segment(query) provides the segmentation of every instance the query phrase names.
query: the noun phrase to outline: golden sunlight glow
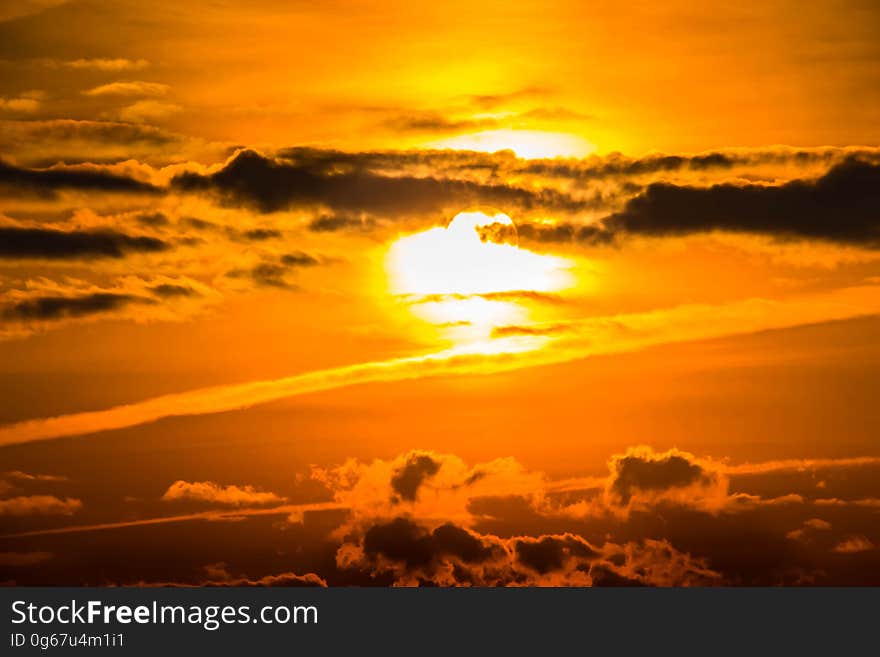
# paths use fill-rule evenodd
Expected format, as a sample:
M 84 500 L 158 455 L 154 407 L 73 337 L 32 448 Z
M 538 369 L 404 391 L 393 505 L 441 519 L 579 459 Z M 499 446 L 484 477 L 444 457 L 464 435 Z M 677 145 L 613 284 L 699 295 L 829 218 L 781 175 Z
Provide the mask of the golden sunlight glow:
M 392 279 L 392 291 L 399 295 L 487 295 L 516 291 L 549 292 L 560 290 L 569 284 L 567 261 L 561 258 L 537 254 L 520 248 L 508 236 L 499 242 L 485 232 L 482 238 L 480 229 L 488 229 L 509 227 L 515 231 L 513 221 L 504 213 L 478 210 L 463 212 L 457 215 L 446 228 L 435 228 L 399 239 L 389 250 L 388 264 Z
M 462 212 L 455 216 L 446 228 L 435 228 L 399 239 L 389 250 L 387 260 L 392 292 L 406 300 L 415 314 L 433 324 L 444 327 L 452 340 L 460 344 L 489 339 L 495 327 L 523 323 L 529 319 L 528 308 L 517 295 L 524 297 L 531 293 L 552 293 L 571 286 L 573 282 L 568 261 L 562 258 L 534 253 L 518 247 L 515 226 L 509 215 L 493 210 L 483 209 Z
M 517 129 L 497 129 L 456 136 L 425 145 L 432 148 L 444 148 L 493 152 L 503 150 L 512 150 L 517 156 L 528 159 L 562 157 L 583 157 L 596 151 L 595 145 L 578 135 L 561 132 Z

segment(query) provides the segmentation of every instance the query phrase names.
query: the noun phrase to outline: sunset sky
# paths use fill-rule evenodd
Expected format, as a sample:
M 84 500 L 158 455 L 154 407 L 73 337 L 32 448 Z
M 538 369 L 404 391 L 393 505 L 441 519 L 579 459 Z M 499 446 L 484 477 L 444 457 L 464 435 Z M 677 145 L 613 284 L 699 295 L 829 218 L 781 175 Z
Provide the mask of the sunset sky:
M 880 585 L 880 7 L 876 2 L 453 2 L 20 0 L 0 3 L 0 477 L 0 582 L 7 584 L 556 585 Z

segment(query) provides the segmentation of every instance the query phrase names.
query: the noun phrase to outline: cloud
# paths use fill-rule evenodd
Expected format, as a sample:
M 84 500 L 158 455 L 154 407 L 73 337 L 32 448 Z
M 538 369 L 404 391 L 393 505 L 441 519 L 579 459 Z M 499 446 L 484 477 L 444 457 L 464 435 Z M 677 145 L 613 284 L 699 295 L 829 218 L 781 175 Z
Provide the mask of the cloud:
M 753 472 L 744 483 L 752 486 L 759 477 L 767 488 L 792 483 L 785 461 L 732 465 L 673 449 L 663 451 L 632 447 L 610 457 L 606 476 L 555 480 L 506 458 L 469 465 L 456 456 L 418 449 L 390 459 L 350 460 L 336 467 L 313 469 L 312 478 L 326 487 L 330 501 L 300 505 L 248 502 L 206 512 L 23 532 L 21 536 L 120 529 L 135 526 L 193 521 L 246 522 L 252 517 L 281 516 L 304 532 L 303 513 L 333 511 L 332 525 L 322 525 L 321 545 L 320 552 L 304 554 L 305 564 L 335 556 L 334 564 L 308 577 L 289 572 L 263 577 L 230 574 L 223 564 L 211 566 L 203 585 L 273 585 L 305 583 L 470 586 L 697 586 L 724 584 L 863 583 L 876 581 L 876 507 L 858 506 L 852 497 L 827 506 L 807 498 L 805 488 L 787 488 L 784 495 L 767 499 L 730 485 L 723 504 L 713 503 L 724 488 L 723 475 L 742 467 Z M 172 488 L 207 490 L 185 498 L 217 502 L 216 496 L 260 493 L 247 486 L 224 487 L 210 482 L 176 482 Z M 842 481 L 857 477 L 876 482 L 858 459 L 823 460 L 826 467 L 840 471 Z M 618 512 L 627 495 L 627 514 Z M 814 479 L 801 483 L 812 490 Z
M 706 567 L 704 562 L 680 552 L 664 541 L 649 540 L 621 545 L 609 542 L 597 548 L 581 537 L 571 533 L 507 538 L 472 531 L 447 522 L 430 529 L 411 519 L 399 517 L 387 522 L 379 522 L 369 527 L 358 541 L 348 540 L 337 551 L 337 566 L 344 570 L 360 570 L 375 578 L 389 576 L 395 586 L 415 586 L 425 584 L 444 586 L 592 586 L 594 571 L 602 583 L 608 583 L 610 574 L 623 581 L 659 586 L 681 586 L 720 583 L 722 579 L 720 574 Z
M 245 518 L 254 517 L 301 515 L 313 511 L 338 511 L 339 507 L 334 503 L 285 504 L 278 506 L 244 508 L 236 507 L 224 510 L 213 509 L 213 510 L 173 515 L 169 515 L 84 525 L 72 525 L 47 529 L 29 530 L 0 536 L 4 538 L 18 538 L 96 532 L 128 528 L 199 521 L 204 522 L 238 522 Z
M 808 540 L 811 535 L 816 532 L 830 531 L 832 528 L 832 524 L 819 518 L 811 518 L 804 521 L 801 527 L 791 531 L 786 534 L 786 538 L 799 541 Z
M 0 427 L 0 445 L 48 439 L 133 426 L 165 417 L 210 413 L 240 409 L 288 397 L 365 383 L 401 381 L 444 375 L 501 373 L 539 365 L 567 362 L 602 353 L 621 353 L 657 344 L 710 338 L 876 314 L 880 308 L 876 285 L 837 291 L 833 296 L 819 294 L 782 301 L 750 299 L 717 305 L 686 305 L 656 311 L 597 317 L 571 324 L 574 336 L 560 342 L 555 349 L 524 350 L 516 337 L 496 339 L 493 353 L 485 354 L 479 347 L 459 346 L 432 353 L 307 372 L 277 379 L 205 388 L 153 398 L 105 409 L 47 418 L 36 418 Z
M 199 482 L 188 482 L 179 479 L 166 490 L 161 499 L 166 502 L 183 500 L 208 502 L 226 505 L 237 506 L 280 503 L 285 499 L 271 492 L 262 492 L 249 485 L 241 486 L 232 485 L 222 486 L 211 481 Z
M 483 153 L 463 151 L 354 152 L 301 148 L 280 149 L 273 159 L 247 150 L 211 174 L 183 173 L 172 183 L 180 189 L 214 192 L 225 204 L 250 206 L 265 212 L 314 206 L 325 211 L 308 224 L 313 231 L 368 230 L 379 225 L 375 218 L 433 214 L 477 203 L 515 208 L 520 213 L 519 234 L 526 242 L 608 244 L 626 235 L 673 236 L 712 231 L 759 234 L 786 239 L 816 239 L 869 246 L 877 241 L 876 209 L 871 191 L 877 183 L 880 154 L 873 148 L 773 149 L 737 150 L 678 155 L 660 154 L 631 159 L 618 154 L 574 160 L 521 160 L 509 153 Z M 606 218 L 584 222 L 558 220 L 539 223 L 528 221 L 530 215 L 584 214 L 603 211 Z M 706 184 L 720 173 L 725 175 L 720 183 Z
M 517 225 L 518 236 L 526 242 L 543 243 L 585 243 L 591 245 L 609 244 L 613 242 L 615 235 L 600 224 L 582 224 L 578 225 L 566 222 L 558 223 L 547 223 L 541 224 L 524 222 Z M 486 226 L 483 230 L 491 230 L 493 226 Z
M 67 481 L 67 477 L 55 475 L 41 474 L 32 474 L 17 470 L 2 473 L 2 477 L 21 481 L 32 482 L 58 482 Z
M 512 461 L 467 466 L 455 456 L 417 450 L 388 461 L 348 462 L 334 469 L 316 469 L 313 475 L 333 492 L 335 502 L 350 509 L 349 519 L 333 534 L 342 540 L 335 557 L 341 570 L 363 573 L 380 583 L 403 585 L 654 585 L 667 586 L 806 581 L 817 568 L 831 568 L 826 556 L 836 537 L 835 522 L 815 517 L 817 507 L 795 491 L 776 498 L 763 498 L 738 491 L 730 492 L 724 464 L 679 450 L 655 451 L 645 447 L 633 447 L 609 458 L 607 477 L 554 481 L 536 473 L 529 473 Z M 824 536 L 816 543 L 782 529 L 796 518 L 805 532 Z M 871 511 L 846 519 L 846 524 L 872 525 Z M 848 573 L 840 569 L 822 576 L 827 581 L 847 581 Z M 779 471 L 767 466 L 758 476 L 774 478 Z M 566 531 L 535 532 L 535 528 L 568 527 Z M 838 468 L 854 467 L 844 458 Z M 792 554 L 792 539 L 801 546 Z
M 67 3 L 70 0 L 17 0 L 16 2 L 8 3 L 3 3 L 0 7 L 0 22 L 12 20 L 38 14 L 42 12 Z
M 518 538 L 513 543 L 514 551 L 520 563 L 542 575 L 555 571 L 563 569 L 567 561 L 574 559 L 592 560 L 598 558 L 600 554 L 596 549 L 581 537 L 570 534 L 559 536 L 543 536 L 539 538 Z
M 270 287 L 285 288 L 289 288 L 290 284 L 284 278 L 287 272 L 287 268 L 277 264 L 263 262 L 257 265 L 249 271 L 252 278 L 258 285 Z
M 246 269 L 237 268 L 226 273 L 227 276 L 234 279 L 249 278 L 256 286 L 291 290 L 295 288 L 286 278 L 290 268 L 281 262 L 272 262 L 264 261 Z
M 351 152 L 303 147 L 280 149 L 276 157 L 304 167 L 315 168 L 325 172 L 347 170 L 403 175 L 428 171 L 435 175 L 473 180 L 522 179 L 565 183 L 569 186 L 584 186 L 598 182 L 622 185 L 637 192 L 644 184 L 653 180 L 692 180 L 704 184 L 706 177 L 720 175 L 742 181 L 750 177 L 772 181 L 802 177 L 806 171 L 823 171 L 850 158 L 855 158 L 871 163 L 880 163 L 880 149 L 873 147 L 820 148 L 804 149 L 784 147 L 714 151 L 692 154 L 653 154 L 635 158 L 616 153 L 577 158 L 520 159 L 511 151 L 493 152 L 439 149 L 424 149 L 404 151 L 371 151 Z
M 817 165 L 827 167 L 851 157 L 857 157 L 873 161 L 877 160 L 878 152 L 876 148 L 867 147 L 798 149 L 789 147 L 778 147 L 769 149 L 743 149 L 686 154 L 671 154 L 657 153 L 635 158 L 616 153 L 603 156 L 594 155 L 586 158 L 565 160 L 553 159 L 524 161 L 515 170 L 520 173 L 584 181 L 623 178 L 655 177 L 659 174 L 688 174 L 710 172 L 715 170 L 752 169 L 759 167 L 788 167 L 801 168 Z
M 855 554 L 870 551 L 875 549 L 875 545 L 869 540 L 862 536 L 854 536 L 848 538 L 835 546 L 833 549 L 834 552 L 842 554 Z
M 880 466 L 880 457 L 865 457 L 805 459 L 794 459 L 774 460 L 755 463 L 748 463 L 726 466 L 726 470 L 729 474 L 746 475 L 763 474 L 779 472 L 802 471 L 835 468 L 854 468 L 864 466 Z
M 163 212 L 147 212 L 138 215 L 136 218 L 137 222 L 145 226 L 152 228 L 161 228 L 169 225 L 168 217 Z
M 321 261 L 317 258 L 305 252 L 299 251 L 285 254 L 281 256 L 281 262 L 288 267 L 310 267 L 319 265 Z
M 4 144 L 6 155 L 15 158 L 16 162 L 36 166 L 52 165 L 60 161 L 68 163 L 142 159 L 163 164 L 170 160 L 179 159 L 194 141 L 155 126 L 114 121 L 62 119 L 36 120 L 0 120 L 0 141 Z
M 498 120 L 491 118 L 452 118 L 439 112 L 431 111 L 415 111 L 407 113 L 395 115 L 383 121 L 382 126 L 398 132 L 428 133 L 467 132 L 492 128 L 498 126 Z
M 506 458 L 469 467 L 454 456 L 416 450 L 391 461 L 376 460 L 368 464 L 351 461 L 333 470 L 315 469 L 312 476 L 333 491 L 335 502 L 350 509 L 350 518 L 334 534 L 345 538 L 337 553 L 338 566 L 390 577 L 395 584 L 410 585 L 429 582 L 444 585 L 591 585 L 594 564 L 599 582 L 664 585 L 720 583 L 722 576 L 703 561 L 680 552 L 664 541 L 595 544 L 574 533 L 503 537 L 474 529 L 495 517 L 491 509 L 503 500 L 520 500 L 532 516 L 561 522 L 610 523 L 609 529 L 629 521 L 618 513 L 623 492 L 631 513 L 672 505 L 712 514 L 724 507 L 725 499 L 716 499 L 724 490 L 714 463 L 677 450 L 657 453 L 643 447 L 633 448 L 609 461 L 609 476 L 559 484 Z
M 0 189 L 6 188 L 17 194 L 26 191 L 47 198 L 54 198 L 57 191 L 63 189 L 87 192 L 104 192 L 150 194 L 158 194 L 161 190 L 148 183 L 144 182 L 96 168 L 82 168 L 62 166 L 38 169 L 16 167 L 0 160 Z
M 314 572 L 299 574 L 293 572 L 287 572 L 267 575 L 257 578 L 251 578 L 244 576 L 236 577 L 229 574 L 224 563 L 204 567 L 209 579 L 191 583 L 172 581 L 152 582 L 143 580 L 136 582 L 133 586 L 144 587 L 173 587 L 177 588 L 204 587 L 315 587 L 327 588 L 327 581 Z
M 513 459 L 501 459 L 469 466 L 456 456 L 416 449 L 389 461 L 377 459 L 368 464 L 350 460 L 335 468 L 313 468 L 312 477 L 331 490 L 335 502 L 354 511 L 348 527 L 356 527 L 363 519 L 388 518 L 407 513 L 419 518 L 443 518 L 467 525 L 479 524 L 483 515 L 477 509 L 487 499 L 516 497 L 535 512 L 571 518 L 624 517 L 633 513 L 663 506 L 675 506 L 711 514 L 723 512 L 737 513 L 757 505 L 790 501 L 786 498 L 769 499 L 729 492 L 730 483 L 723 463 L 675 449 L 659 452 L 645 446 L 635 446 L 609 458 L 607 476 L 551 481 L 539 472 L 528 471 Z
M 765 234 L 790 239 L 816 239 L 875 247 L 880 243 L 880 198 L 875 191 L 880 185 L 880 166 L 853 157 L 835 165 L 817 180 L 795 180 L 779 185 L 741 185 L 726 183 L 703 188 L 657 183 L 648 186 L 644 192 L 628 201 L 622 210 L 601 221 L 603 229 L 613 234 L 624 233 L 653 236 L 679 235 L 717 230 L 721 231 Z
M 169 283 L 164 283 L 149 288 L 151 292 L 160 297 L 166 298 L 199 296 L 199 292 L 189 286 Z
M 309 221 L 308 227 L 311 231 L 318 232 L 332 232 L 346 230 L 357 230 L 364 231 L 372 229 L 376 223 L 370 219 L 339 214 L 323 214 Z
M 694 455 L 674 449 L 659 454 L 647 447 L 632 447 L 624 454 L 614 456 L 608 465 L 611 473 L 606 490 L 613 503 L 628 507 L 648 501 L 655 503 L 660 500 L 675 500 L 683 503 L 717 508 L 726 504 L 729 484 L 721 465 L 710 461 L 697 459 Z
M 392 560 L 402 562 L 409 568 L 417 568 L 426 566 L 436 559 L 446 557 L 454 557 L 465 563 L 480 563 L 493 557 L 493 548 L 468 531 L 447 522 L 429 531 L 404 518 L 397 518 L 387 523 L 373 525 L 365 532 L 363 540 L 363 552 L 366 557 L 371 558 L 382 556 Z
M 355 527 L 364 522 L 374 522 L 376 518 L 392 518 L 406 513 L 422 519 L 435 518 L 467 524 L 476 521 L 470 507 L 475 499 L 500 495 L 521 497 L 537 507 L 541 505 L 545 491 L 544 478 L 540 472 L 530 472 L 513 459 L 504 458 L 469 466 L 455 455 L 418 450 L 414 450 L 390 460 L 377 459 L 367 464 L 353 459 L 333 468 L 313 468 L 312 478 L 321 483 L 331 492 L 336 503 L 351 510 L 352 515 L 346 527 Z
M 170 246 L 158 238 L 145 236 L 134 236 L 108 229 L 88 231 L 80 230 L 66 231 L 37 228 L 11 227 L 0 227 L 0 259 L 25 259 L 32 258 L 53 260 L 91 258 L 121 258 L 130 253 L 154 253 L 168 250 Z
M 78 413 L 52 418 L 30 420 L 0 427 L 0 445 L 49 439 L 66 435 L 74 435 L 136 425 L 171 415 L 183 415 L 209 413 L 242 408 L 292 396 L 364 383 L 395 380 L 399 381 L 455 372 L 504 371 L 523 366 L 508 359 L 488 357 L 483 354 L 462 352 L 455 349 L 431 354 L 355 365 L 316 371 L 268 381 L 258 381 L 237 385 L 212 387 L 159 397 L 100 411 Z
M 8 98 L 0 97 L 0 111 L 16 112 L 23 113 L 32 113 L 39 110 L 41 104 L 39 99 L 30 97 L 16 97 Z
M 142 123 L 154 121 L 159 121 L 181 111 L 181 107 L 175 104 L 153 100 L 140 100 L 124 108 L 119 111 L 119 119 L 135 123 Z
M 407 175 L 391 176 L 360 170 L 337 172 L 316 164 L 269 158 L 250 150 L 243 150 L 218 170 L 209 174 L 186 172 L 173 177 L 172 187 L 184 192 L 213 192 L 224 204 L 247 206 L 266 213 L 298 207 L 322 207 L 343 213 L 362 212 L 390 216 L 414 214 L 422 215 L 479 204 L 514 206 L 526 210 L 535 208 L 573 210 L 581 208 L 581 203 L 556 190 L 531 190 L 500 184 L 485 184 L 469 181 Z
M 60 515 L 71 515 L 82 509 L 82 503 L 79 499 L 71 498 L 60 498 L 48 495 L 33 495 L 31 496 L 21 496 L 4 499 L 0 499 L 0 516 Z
M 145 59 L 105 58 L 80 58 L 72 60 L 42 60 L 45 65 L 49 67 L 62 67 L 83 70 L 93 70 L 109 72 L 118 72 L 132 70 L 139 70 L 149 67 L 149 62 Z
M 259 228 L 257 229 L 252 229 L 241 232 L 241 236 L 245 239 L 251 241 L 263 241 L 280 238 L 282 234 L 279 230 L 273 229 Z
M 327 581 L 315 573 L 310 572 L 301 575 L 293 572 L 268 575 L 255 579 L 244 577 L 205 581 L 199 586 L 259 587 L 327 587 Z
M 492 338 L 501 338 L 519 336 L 545 336 L 562 335 L 572 331 L 572 327 L 565 324 L 543 324 L 541 325 L 532 325 L 522 326 L 514 325 L 500 326 L 493 329 L 491 334 Z
M 511 91 L 488 94 L 473 94 L 466 96 L 468 102 L 485 110 L 494 109 L 511 102 L 538 97 L 543 99 L 554 92 L 544 87 L 531 86 Z
M 400 496 L 403 500 L 414 501 L 420 485 L 439 471 L 441 464 L 433 459 L 430 454 L 411 453 L 404 464 L 393 471 L 390 483 L 392 490 Z
M 166 94 L 170 88 L 168 85 L 153 82 L 137 81 L 118 81 L 92 88 L 82 93 L 89 96 L 161 96 Z
M 26 280 L 18 286 L 0 293 L 0 339 L 20 337 L 47 330 L 72 322 L 89 322 L 109 317 L 145 322 L 150 321 L 176 321 L 197 315 L 221 297 L 217 291 L 193 279 L 158 275 L 147 278 L 128 275 L 117 279 L 111 286 L 100 287 L 69 277 L 60 282 L 44 277 Z
M 299 289 L 287 277 L 298 269 L 317 266 L 327 261 L 302 251 L 294 251 L 272 258 L 266 258 L 252 266 L 240 267 L 227 272 L 225 276 L 235 279 L 249 279 L 258 286 L 282 289 L 291 291 Z
M 150 299 L 126 294 L 108 293 L 104 292 L 73 297 L 53 296 L 36 297 L 18 301 L 3 307 L 0 316 L 3 320 L 12 321 L 46 321 L 81 317 L 111 312 L 133 303 L 153 303 Z

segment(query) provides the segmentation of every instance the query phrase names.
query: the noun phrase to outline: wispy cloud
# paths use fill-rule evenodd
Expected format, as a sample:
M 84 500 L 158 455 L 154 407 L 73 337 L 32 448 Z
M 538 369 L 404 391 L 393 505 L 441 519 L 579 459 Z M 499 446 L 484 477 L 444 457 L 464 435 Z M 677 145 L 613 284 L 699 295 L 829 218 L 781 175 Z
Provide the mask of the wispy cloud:
M 428 354 L 312 371 L 278 379 L 211 387 L 163 396 L 101 410 L 24 421 L 0 427 L 0 446 L 125 428 L 155 421 L 166 417 L 207 414 L 242 409 L 286 398 L 367 383 L 400 381 L 441 375 L 498 373 L 539 365 L 566 362 L 594 355 L 625 352 L 660 344 L 698 340 L 863 316 L 880 312 L 880 298 L 874 285 L 824 295 L 815 295 L 789 301 L 750 299 L 718 305 L 685 305 L 657 311 L 597 317 L 571 324 L 573 335 L 555 339 L 551 348 L 536 348 L 547 344 L 544 339 L 533 335 L 519 335 L 456 347 Z
M 166 94 L 170 87 L 164 84 L 152 82 L 138 81 L 119 81 L 92 88 L 83 92 L 85 95 L 92 96 L 161 96 Z

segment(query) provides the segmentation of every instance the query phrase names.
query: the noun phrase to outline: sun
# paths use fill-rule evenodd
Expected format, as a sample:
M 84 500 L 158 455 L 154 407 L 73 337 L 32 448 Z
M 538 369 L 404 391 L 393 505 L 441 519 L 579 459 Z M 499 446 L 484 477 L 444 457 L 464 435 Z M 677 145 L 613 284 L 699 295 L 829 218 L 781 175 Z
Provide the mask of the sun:
M 458 213 L 445 228 L 439 227 L 401 238 L 392 245 L 388 255 L 388 267 L 392 281 L 392 290 L 395 294 L 416 296 L 441 295 L 487 295 L 519 291 L 548 292 L 559 290 L 568 283 L 567 262 L 561 258 L 532 252 L 518 247 L 515 225 L 511 218 L 502 212 L 489 209 L 476 209 Z
M 386 262 L 391 292 L 404 300 L 418 316 L 433 324 L 446 327 L 455 342 L 466 342 L 491 338 L 494 329 L 501 326 L 526 322 L 529 318 L 528 299 L 538 293 L 546 294 L 559 292 L 572 284 L 570 264 L 566 259 L 532 252 L 519 246 L 514 222 L 507 214 L 490 208 L 477 208 L 458 213 L 446 227 L 438 227 L 400 238 L 389 249 Z

